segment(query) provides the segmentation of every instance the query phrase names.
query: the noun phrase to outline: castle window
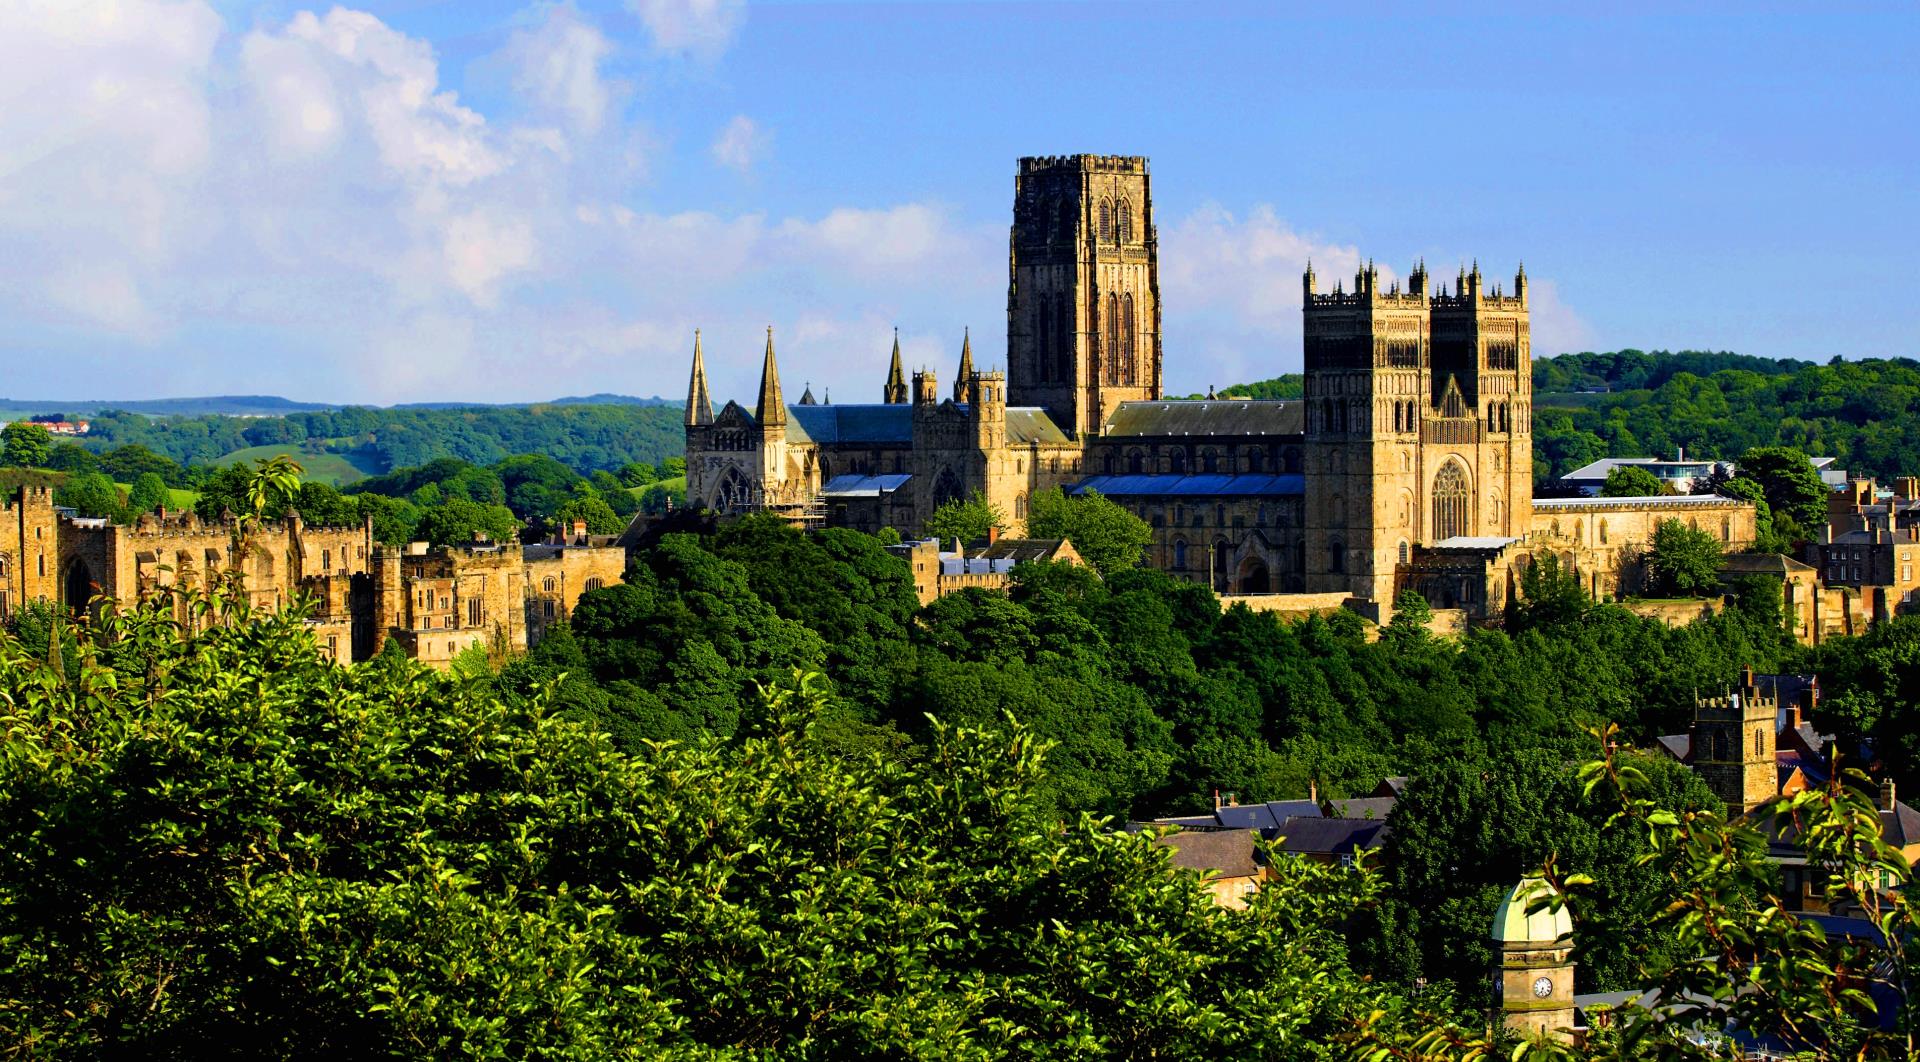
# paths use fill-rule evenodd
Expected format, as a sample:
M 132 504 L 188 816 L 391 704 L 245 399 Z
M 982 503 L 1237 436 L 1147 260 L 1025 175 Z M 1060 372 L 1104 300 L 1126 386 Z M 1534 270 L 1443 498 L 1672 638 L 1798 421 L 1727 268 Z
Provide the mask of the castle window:
M 547 594 L 551 594 L 555 593 L 556 585 L 556 580 L 552 577 L 546 577 L 543 581 L 543 592 Z
M 321 566 L 323 572 L 331 570 L 331 554 L 330 550 L 322 550 L 322 562 Z
M 1173 543 L 1173 569 L 1178 570 L 1185 570 L 1187 566 L 1187 543 L 1182 539 L 1176 539 Z
M 1328 568 L 1329 572 L 1337 574 L 1344 572 L 1344 546 L 1336 540 L 1328 544 Z
M 1227 520 L 1225 506 L 1222 504 L 1216 504 L 1215 511 L 1215 527 L 1222 527 L 1226 526 Z
M 555 600 L 548 599 L 543 602 L 543 615 L 546 620 L 551 621 L 556 618 L 557 612 Z
M 1393 408 L 1393 431 L 1398 432 L 1403 430 L 1402 423 L 1403 425 L 1402 406 L 1398 403 L 1394 403 Z
M 1128 293 L 1123 295 L 1121 303 L 1121 368 L 1124 384 L 1131 386 L 1137 384 L 1137 367 L 1135 355 L 1135 343 L 1136 331 L 1133 295 Z
M 1602 518 L 1597 522 L 1597 529 L 1598 543 L 1605 545 L 1608 541 L 1608 527 L 1606 519 Z
M 467 622 L 469 627 L 477 627 L 481 625 L 483 617 L 482 612 L 482 600 L 476 597 L 467 600 Z
M 1116 465 L 1114 456 L 1110 451 L 1102 454 L 1102 471 L 1107 474 L 1114 474 Z
M 1216 473 L 1218 469 L 1218 455 L 1213 449 L 1207 449 L 1202 452 L 1202 471 L 1209 474 Z
M 1433 521 L 1435 540 L 1439 541 L 1468 534 L 1469 527 L 1468 500 L 1470 496 L 1466 471 L 1457 460 L 1449 460 L 1436 476 L 1433 489 Z
M 1112 220 L 1113 206 L 1111 200 L 1102 200 L 1098 209 L 1098 240 L 1103 243 L 1111 242 L 1112 236 Z
M 603 588 L 604 582 L 600 577 L 593 577 L 586 580 L 584 584 L 584 592 L 591 592 Z
M 1403 539 L 1398 544 L 1398 562 L 1402 565 L 1410 564 L 1410 547 L 1408 542 Z
M 1137 475 L 1144 473 L 1144 455 L 1140 450 L 1134 449 L 1129 452 L 1127 457 L 1128 473 Z
M 1014 508 L 1014 515 L 1016 519 L 1023 520 L 1027 517 L 1027 498 L 1023 495 L 1017 495 L 1015 499 Z
M 1764 731 L 1760 730 L 1754 731 L 1754 747 L 1753 751 L 1756 756 L 1764 755 Z
M 1122 243 L 1130 243 L 1132 239 L 1132 215 L 1130 201 L 1124 198 L 1119 201 L 1118 208 L 1118 240 Z
M 1730 517 L 1723 517 L 1722 526 L 1722 536 L 1724 542 L 1731 542 L 1731 521 Z

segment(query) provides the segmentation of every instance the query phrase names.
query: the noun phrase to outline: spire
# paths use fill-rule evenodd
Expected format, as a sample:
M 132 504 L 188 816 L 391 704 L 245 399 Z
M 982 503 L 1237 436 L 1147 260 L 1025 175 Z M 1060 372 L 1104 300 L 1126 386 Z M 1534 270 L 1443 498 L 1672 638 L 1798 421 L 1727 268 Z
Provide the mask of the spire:
M 907 383 L 903 369 L 897 326 L 894 331 L 894 339 L 890 369 L 883 393 L 883 402 L 887 404 L 906 404 L 909 399 Z
M 713 413 L 703 361 L 701 348 L 700 331 L 695 329 L 695 344 L 685 418 L 685 424 L 690 427 L 713 423 Z
M 805 385 L 799 404 L 809 406 L 818 404 L 811 391 L 810 386 L 810 380 Z
M 970 327 L 963 336 L 963 348 L 957 377 L 955 381 L 953 397 L 955 402 L 965 402 L 969 380 L 974 372 L 970 342 Z
M 787 417 L 779 381 L 772 335 L 772 327 L 768 326 L 765 352 L 758 400 L 755 411 L 755 418 L 762 426 L 775 425 L 785 425 Z

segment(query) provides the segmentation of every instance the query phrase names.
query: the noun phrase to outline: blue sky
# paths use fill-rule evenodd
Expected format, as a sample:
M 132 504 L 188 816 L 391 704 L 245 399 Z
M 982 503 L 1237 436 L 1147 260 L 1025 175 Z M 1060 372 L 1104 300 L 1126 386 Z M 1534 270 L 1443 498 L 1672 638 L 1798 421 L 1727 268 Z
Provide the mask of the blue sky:
M 1004 327 L 1006 228 L 1017 156 L 1085 151 L 1150 155 L 1161 240 L 1167 385 L 1178 393 L 1299 368 L 1298 272 L 1309 255 L 1327 277 L 1369 256 L 1400 275 L 1421 255 L 1443 276 L 1464 259 L 1504 277 L 1523 258 L 1536 283 L 1535 350 L 1704 347 L 1794 357 L 1916 355 L 1920 303 L 1910 293 L 1920 252 L 1920 17 L 1909 7 L 1653 7 L 1594 17 L 1575 7 L 1368 6 L 1364 15 L 1272 5 L 739 3 L 734 0 L 618 0 L 567 4 L 413 0 L 345 7 L 171 0 L 0 0 L 0 356 L 11 396 L 120 397 L 248 392 L 333 401 L 525 400 L 598 391 L 682 394 L 692 328 L 702 328 L 717 394 L 749 394 L 765 325 L 775 326 L 785 380 L 849 401 L 875 398 L 896 324 L 911 357 L 950 374 L 965 325 L 983 361 L 999 358 Z

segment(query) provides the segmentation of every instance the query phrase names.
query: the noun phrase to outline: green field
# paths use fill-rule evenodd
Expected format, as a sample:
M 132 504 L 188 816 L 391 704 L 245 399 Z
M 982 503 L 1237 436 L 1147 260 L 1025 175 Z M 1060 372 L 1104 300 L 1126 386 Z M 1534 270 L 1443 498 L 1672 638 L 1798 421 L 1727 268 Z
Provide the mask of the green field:
M 237 462 L 249 464 L 261 459 L 284 455 L 290 457 L 303 467 L 306 479 L 334 486 L 344 486 L 377 473 L 381 470 L 357 456 L 332 453 L 318 453 L 304 452 L 296 443 L 243 448 L 217 458 L 215 465 L 226 466 Z

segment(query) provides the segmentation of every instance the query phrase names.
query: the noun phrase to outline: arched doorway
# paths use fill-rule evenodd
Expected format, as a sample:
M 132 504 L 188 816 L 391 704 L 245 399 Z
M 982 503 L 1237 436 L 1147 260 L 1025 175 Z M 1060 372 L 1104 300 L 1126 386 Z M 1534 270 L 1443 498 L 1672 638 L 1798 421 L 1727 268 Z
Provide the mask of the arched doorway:
M 89 567 L 83 558 L 75 558 L 69 562 L 62 584 L 63 603 L 76 615 L 85 611 L 94 595 L 94 581 Z
M 1238 576 L 1238 592 L 1244 594 L 1264 594 L 1272 592 L 1272 582 L 1268 567 L 1262 559 L 1256 556 L 1248 556 L 1241 565 Z

